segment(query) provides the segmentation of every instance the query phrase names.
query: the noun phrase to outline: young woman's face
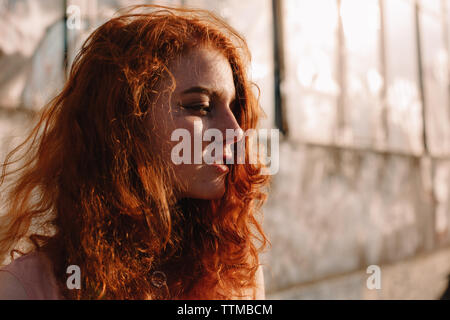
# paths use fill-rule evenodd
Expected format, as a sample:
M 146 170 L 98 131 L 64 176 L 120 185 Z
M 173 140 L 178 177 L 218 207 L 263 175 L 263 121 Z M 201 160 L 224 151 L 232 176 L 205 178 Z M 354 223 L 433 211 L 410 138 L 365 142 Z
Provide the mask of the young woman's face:
M 202 138 L 205 131 L 209 129 L 218 129 L 223 135 L 223 164 L 228 156 L 232 158 L 231 145 L 242 138 L 242 134 L 232 140 L 226 141 L 226 129 L 241 130 L 233 112 L 235 96 L 235 89 L 231 67 L 227 59 L 219 52 L 213 49 L 205 48 L 195 48 L 173 62 L 169 68 L 175 79 L 176 87 L 170 99 L 166 96 L 157 103 L 155 124 L 161 144 L 161 151 L 165 159 L 173 168 L 176 176 L 182 185 L 182 193 L 179 197 L 185 197 L 201 199 L 218 199 L 225 193 L 225 178 L 229 171 L 228 165 L 221 165 L 207 164 L 204 159 L 205 149 L 211 142 L 201 140 L 201 163 L 195 162 L 194 153 L 199 151 L 194 150 L 194 127 L 196 127 L 197 137 Z M 191 151 L 191 163 L 174 164 L 171 152 L 174 146 L 179 144 L 182 140 L 179 136 L 176 141 L 171 141 L 171 136 L 175 129 L 185 129 L 189 132 Z

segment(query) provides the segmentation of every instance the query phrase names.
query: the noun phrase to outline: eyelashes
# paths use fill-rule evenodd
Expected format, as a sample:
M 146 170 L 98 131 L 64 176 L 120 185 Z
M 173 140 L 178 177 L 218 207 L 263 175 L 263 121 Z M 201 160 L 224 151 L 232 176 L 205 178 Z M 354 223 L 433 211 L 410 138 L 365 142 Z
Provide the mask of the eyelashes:
M 210 113 L 212 109 L 212 108 L 209 104 L 205 103 L 201 103 L 199 104 L 181 105 L 180 106 L 185 109 L 191 110 L 199 113 L 202 115 L 206 115 Z
M 210 101 L 207 101 L 203 102 L 199 102 L 187 103 L 185 104 L 181 102 L 178 103 L 178 105 L 181 109 L 204 116 L 208 115 L 215 109 L 214 105 L 215 104 Z M 229 107 L 235 117 L 238 110 L 237 106 L 234 100 L 229 106 Z

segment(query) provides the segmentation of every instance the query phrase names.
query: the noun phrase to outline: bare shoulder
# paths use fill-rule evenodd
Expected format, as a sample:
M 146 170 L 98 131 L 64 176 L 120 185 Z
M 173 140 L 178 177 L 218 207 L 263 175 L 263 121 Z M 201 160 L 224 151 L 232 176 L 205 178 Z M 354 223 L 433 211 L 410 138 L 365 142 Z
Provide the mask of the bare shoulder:
M 265 298 L 265 288 L 264 279 L 263 268 L 261 264 L 258 268 L 256 275 L 256 281 L 257 287 L 255 300 L 264 300 Z
M 255 276 L 256 284 L 256 288 L 254 289 L 249 289 L 245 290 L 244 295 L 245 296 L 237 296 L 232 299 L 245 300 L 265 300 L 265 291 L 264 278 L 262 266 L 260 265 L 257 270 Z
M 28 300 L 28 295 L 27 295 L 23 286 L 19 280 L 9 272 L 0 269 L 0 300 Z

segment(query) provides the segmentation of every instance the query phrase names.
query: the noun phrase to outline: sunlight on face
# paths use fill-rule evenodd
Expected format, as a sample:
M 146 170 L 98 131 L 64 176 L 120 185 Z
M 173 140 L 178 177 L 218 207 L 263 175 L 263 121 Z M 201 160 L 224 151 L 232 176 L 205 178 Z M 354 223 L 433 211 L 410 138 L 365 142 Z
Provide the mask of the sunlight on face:
M 183 193 L 180 197 L 186 197 L 202 199 L 214 199 L 219 198 L 225 193 L 225 178 L 228 173 L 227 166 L 210 165 L 205 163 L 195 164 L 193 158 L 190 164 L 182 164 L 176 165 L 171 161 L 170 150 L 179 142 L 171 141 L 171 135 L 174 130 L 181 128 L 185 129 L 190 133 L 192 150 L 191 151 L 192 159 L 194 155 L 194 130 L 201 130 L 201 137 L 207 129 L 218 129 L 226 139 L 226 129 L 236 130 L 240 129 L 233 111 L 235 96 L 235 89 L 231 67 L 227 59 L 219 52 L 213 49 L 203 47 L 193 49 L 175 61 L 170 68 L 176 82 L 176 86 L 171 98 L 164 98 L 158 103 L 156 117 L 157 121 L 156 126 L 161 140 L 168 148 L 162 148 L 164 157 L 173 167 L 176 175 L 182 185 Z M 223 141 L 223 156 L 231 156 L 231 144 L 236 141 Z M 204 154 L 209 143 L 202 141 L 200 153 Z

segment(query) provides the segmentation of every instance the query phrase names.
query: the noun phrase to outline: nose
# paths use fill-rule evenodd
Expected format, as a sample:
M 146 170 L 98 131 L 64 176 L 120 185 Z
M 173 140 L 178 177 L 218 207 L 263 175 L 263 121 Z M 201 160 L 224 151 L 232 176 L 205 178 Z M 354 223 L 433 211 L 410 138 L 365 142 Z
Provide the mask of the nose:
M 239 142 L 244 137 L 244 133 L 239 124 L 232 111 L 227 107 L 222 116 L 218 120 L 218 124 L 221 124 L 219 129 L 222 132 L 224 139 L 225 146 L 231 145 L 231 144 Z
M 234 151 L 234 144 L 242 140 L 244 136 L 244 133 L 234 115 L 232 111 L 227 107 L 223 112 L 221 116 L 217 120 L 217 124 L 221 126 L 218 129 L 222 132 L 223 138 L 223 149 L 224 161 L 227 163 L 233 163 L 233 157 L 234 159 L 232 148 Z M 242 152 L 237 152 L 237 154 L 241 154 Z

